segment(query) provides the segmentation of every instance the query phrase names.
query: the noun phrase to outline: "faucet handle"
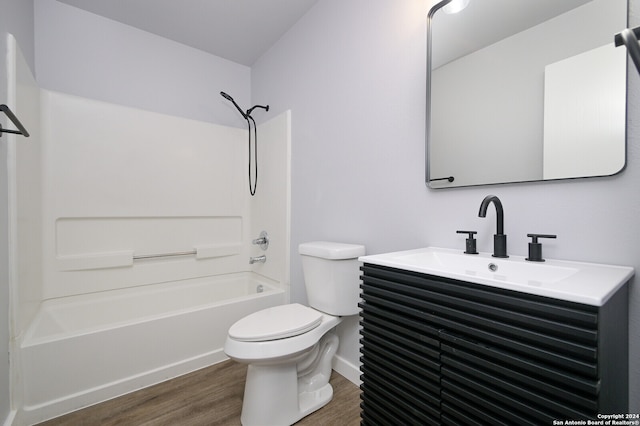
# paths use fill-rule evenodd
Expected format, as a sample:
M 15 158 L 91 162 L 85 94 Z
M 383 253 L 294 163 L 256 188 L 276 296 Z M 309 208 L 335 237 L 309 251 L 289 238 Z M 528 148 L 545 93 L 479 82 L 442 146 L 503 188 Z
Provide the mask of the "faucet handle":
M 476 247 L 476 241 L 478 241 L 474 239 L 474 235 L 477 234 L 477 231 L 471 231 L 457 230 L 456 233 L 461 234 L 468 234 L 468 238 L 466 240 L 466 249 L 464 253 L 467 254 L 478 254 Z
M 266 231 L 262 231 L 259 236 L 259 238 L 255 239 L 252 240 L 252 244 L 257 245 L 263 250 L 267 250 L 269 246 L 269 237 Z
M 529 244 L 529 256 L 524 260 L 538 262 L 543 262 L 546 260 L 542 258 L 542 244 L 538 242 L 538 238 L 550 238 L 554 239 L 558 236 L 547 234 L 527 234 L 527 238 L 528 237 L 532 238 L 532 240 Z

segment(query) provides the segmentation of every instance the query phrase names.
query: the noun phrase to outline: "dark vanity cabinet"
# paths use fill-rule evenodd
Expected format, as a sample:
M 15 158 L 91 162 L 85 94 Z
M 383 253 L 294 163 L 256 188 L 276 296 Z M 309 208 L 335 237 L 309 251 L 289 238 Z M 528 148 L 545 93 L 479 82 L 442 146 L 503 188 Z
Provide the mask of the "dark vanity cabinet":
M 554 420 L 596 419 L 598 414 L 628 413 L 628 331 L 626 285 L 621 288 L 602 306 L 592 306 L 365 263 L 363 267 L 361 317 L 362 425 L 435 425 L 439 424 L 528 425 L 553 424 Z

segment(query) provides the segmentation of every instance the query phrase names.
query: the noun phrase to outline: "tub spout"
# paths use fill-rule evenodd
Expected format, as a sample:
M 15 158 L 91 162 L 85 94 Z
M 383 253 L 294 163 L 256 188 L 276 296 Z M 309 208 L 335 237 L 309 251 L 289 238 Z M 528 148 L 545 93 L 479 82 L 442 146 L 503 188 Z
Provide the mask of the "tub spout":
M 262 255 L 260 256 L 250 257 L 249 262 L 249 264 L 260 263 L 265 263 L 266 261 L 266 255 Z

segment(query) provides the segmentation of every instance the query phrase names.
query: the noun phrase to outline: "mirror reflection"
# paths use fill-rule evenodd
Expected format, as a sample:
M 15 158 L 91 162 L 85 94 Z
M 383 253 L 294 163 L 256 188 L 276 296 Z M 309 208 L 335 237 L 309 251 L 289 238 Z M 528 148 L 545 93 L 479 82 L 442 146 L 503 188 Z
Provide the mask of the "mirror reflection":
M 451 2 L 445 0 L 434 6 L 429 15 L 428 33 L 427 124 L 427 182 L 431 188 L 436 188 L 612 175 L 623 169 L 625 161 L 626 87 L 626 51 L 614 48 L 613 35 L 627 26 L 627 0 L 469 0 L 467 6 L 457 13 L 445 13 L 444 6 Z

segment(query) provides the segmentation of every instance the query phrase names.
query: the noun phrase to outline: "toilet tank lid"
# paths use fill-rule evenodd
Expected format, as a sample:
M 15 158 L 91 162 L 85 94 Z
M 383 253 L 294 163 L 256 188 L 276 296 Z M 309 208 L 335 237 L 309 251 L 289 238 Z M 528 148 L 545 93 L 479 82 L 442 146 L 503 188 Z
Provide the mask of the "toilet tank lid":
M 302 255 L 312 256 L 332 260 L 352 259 L 365 255 L 365 247 L 362 245 L 339 243 L 322 241 L 317 241 L 315 242 L 303 243 L 299 245 L 299 253 Z

